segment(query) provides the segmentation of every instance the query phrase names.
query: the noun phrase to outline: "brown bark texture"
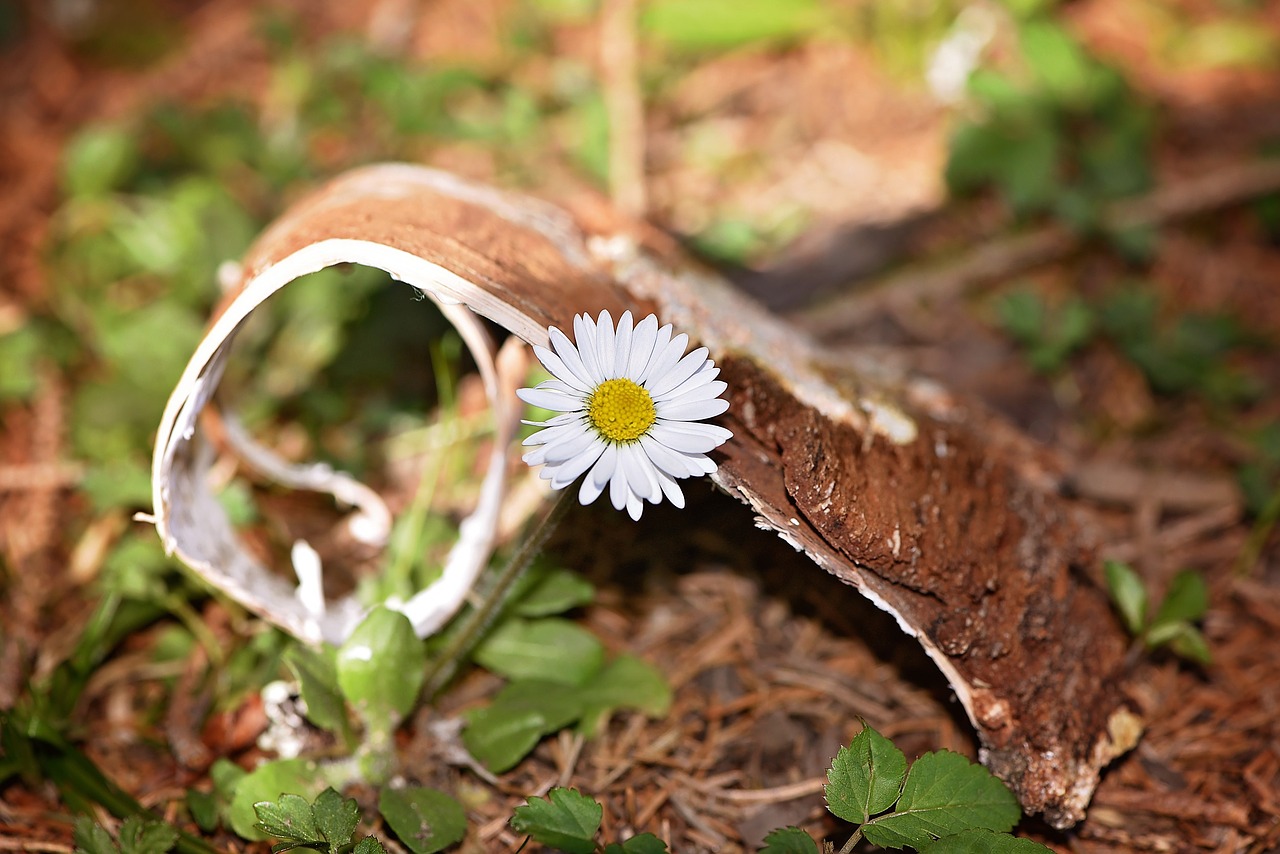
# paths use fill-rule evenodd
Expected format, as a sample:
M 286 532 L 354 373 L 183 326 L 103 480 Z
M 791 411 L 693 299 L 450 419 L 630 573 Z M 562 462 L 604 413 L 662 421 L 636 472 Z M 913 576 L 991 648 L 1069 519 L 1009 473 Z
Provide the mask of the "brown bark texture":
M 348 173 L 297 204 L 264 234 L 244 262 L 245 283 L 318 243 L 337 240 L 325 263 L 370 262 L 369 246 L 389 247 L 471 283 L 459 299 L 473 311 L 530 343 L 546 344 L 546 326 L 568 329 L 576 312 L 633 310 L 638 319 L 652 311 L 710 349 L 726 380 L 731 407 L 721 422 L 736 434 L 721 450 L 715 482 L 748 505 L 757 520 L 887 611 L 939 666 L 978 732 L 982 761 L 1012 787 L 1026 810 L 1061 828 L 1080 821 L 1104 766 L 1135 743 L 1141 727 L 1122 697 L 1127 640 L 1097 580 L 1095 553 L 1058 493 L 1058 478 L 1051 457 L 1001 421 L 925 379 L 893 375 L 875 363 L 833 365 L 812 339 L 769 314 L 707 271 L 695 268 L 641 226 L 583 225 L 561 209 L 418 167 L 385 164 Z M 178 448 L 169 458 L 175 480 L 189 482 L 201 456 Z M 400 278 L 397 263 L 374 260 Z

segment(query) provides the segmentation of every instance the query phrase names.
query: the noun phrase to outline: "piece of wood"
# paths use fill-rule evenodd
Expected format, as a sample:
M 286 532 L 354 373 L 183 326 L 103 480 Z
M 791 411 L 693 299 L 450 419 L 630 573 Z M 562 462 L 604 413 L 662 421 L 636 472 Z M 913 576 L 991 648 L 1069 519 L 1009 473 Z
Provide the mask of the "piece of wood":
M 1081 820 L 1103 766 L 1135 743 L 1141 725 L 1121 699 L 1126 638 L 1092 572 L 1095 554 L 1066 511 L 1050 457 L 997 419 L 924 380 L 891 376 L 868 364 L 834 371 L 810 338 L 775 318 L 707 272 L 684 266 L 666 247 L 654 252 L 626 236 L 587 233 L 563 210 L 418 167 L 389 165 L 355 170 L 298 203 L 259 240 L 244 263 L 244 294 L 263 282 L 342 262 L 376 265 L 447 304 L 460 303 L 530 343 L 546 344 L 549 324 L 570 329 L 574 313 L 632 310 L 640 317 L 652 311 L 710 349 L 729 385 L 730 410 L 721 420 L 736 436 L 721 449 L 715 482 L 749 506 L 760 522 L 894 616 L 943 671 L 978 732 L 982 760 L 1013 787 L 1025 809 L 1062 828 Z M 192 506 L 209 512 L 211 502 L 197 498 L 203 482 L 195 416 L 213 391 L 188 388 L 172 400 L 159 436 L 155 467 L 156 521 L 165 545 L 191 563 L 190 536 Z M 215 565 L 219 551 L 205 543 L 194 556 L 197 567 Z M 201 377 L 211 354 L 194 357 L 188 376 Z M 271 619 L 271 607 L 249 604 Z

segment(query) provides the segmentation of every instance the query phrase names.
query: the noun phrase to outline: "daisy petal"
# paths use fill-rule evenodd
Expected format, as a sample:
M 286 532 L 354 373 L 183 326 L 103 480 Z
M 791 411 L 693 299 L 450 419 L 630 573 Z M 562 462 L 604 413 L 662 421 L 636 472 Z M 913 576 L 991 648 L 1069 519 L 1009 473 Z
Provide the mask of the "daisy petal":
M 618 376 L 614 371 L 615 351 L 615 334 L 612 318 L 609 311 L 605 310 L 600 313 L 596 328 L 595 354 L 604 379 L 609 379 Z
M 557 464 L 564 463 L 579 454 L 585 453 L 590 446 L 596 441 L 600 441 L 603 446 L 603 441 L 587 430 L 581 430 L 570 434 L 554 442 L 545 445 L 547 450 L 545 458 L 548 462 Z
M 660 357 L 668 348 L 671 344 L 673 332 L 672 324 L 666 324 L 659 328 L 656 333 L 651 355 L 643 371 L 639 374 L 635 375 L 634 379 L 644 386 L 654 372 L 655 366 Z M 679 351 L 683 353 L 683 346 Z
M 560 357 L 550 350 L 539 345 L 534 345 L 533 349 L 540 363 L 554 376 L 563 383 L 581 392 L 589 392 L 591 387 L 587 381 L 568 366 Z
M 688 456 L 672 449 L 651 436 L 646 436 L 641 438 L 641 444 L 647 456 L 659 470 L 674 478 L 684 478 L 702 474 L 702 467 L 691 462 Z
M 633 521 L 639 521 L 642 515 L 643 509 L 643 502 L 632 493 L 627 497 L 626 504 L 626 510 Z
M 665 473 L 660 471 L 656 473 L 663 494 L 671 504 L 680 509 L 684 509 L 685 503 L 683 493 L 676 481 Z
M 663 350 L 655 353 L 648 370 L 648 384 L 661 383 L 666 374 L 678 364 L 683 355 L 688 344 L 688 336 L 682 333 L 673 337 Z
M 703 367 L 708 351 L 706 347 L 700 347 L 687 354 L 670 370 L 659 376 L 653 377 L 648 388 L 652 396 L 656 398 L 666 394 L 690 378 Z
M 574 345 L 565 334 L 555 327 L 550 327 L 549 336 L 556 354 L 568 370 L 589 389 L 595 385 L 590 373 Z
M 655 474 L 653 464 L 638 444 L 624 445 L 620 450 L 620 462 L 626 473 L 628 485 L 633 492 L 643 499 L 656 503 L 660 498 L 660 487 Z
M 633 318 L 631 312 L 627 309 L 619 319 L 617 330 L 615 336 L 614 347 L 613 376 L 618 377 L 628 376 L 627 371 L 633 339 Z
M 561 392 L 540 388 L 523 388 L 516 391 L 519 398 L 529 404 L 553 411 L 568 412 L 576 411 L 583 408 L 584 403 L 581 397 L 573 396 Z
M 662 394 L 654 394 L 655 401 L 671 399 L 698 389 L 714 381 L 720 372 L 718 368 L 707 368 L 705 363 L 703 368 L 696 372 L 692 376 L 669 391 Z
M 667 420 L 692 421 L 713 417 L 726 411 L 729 407 L 729 401 L 722 399 L 715 399 L 711 400 L 696 400 L 665 406 L 661 416 Z
M 560 426 L 571 423 L 582 421 L 582 417 L 579 413 L 570 412 L 557 415 L 546 421 L 533 421 L 522 418 L 521 423 L 529 426 L 542 427 Z M 530 444 L 526 439 L 525 444 Z
M 661 421 L 649 432 L 653 438 L 668 448 L 681 453 L 705 453 L 724 443 L 719 431 L 688 429 L 694 427 L 712 427 L 716 425 L 673 424 Z
M 596 328 L 594 323 L 588 315 L 575 315 L 574 322 L 576 349 L 587 371 L 593 387 L 607 379 L 596 357 Z
M 688 383 L 684 384 L 687 390 L 682 392 L 669 394 L 660 401 L 654 400 L 660 406 L 670 406 L 698 400 L 707 400 L 719 397 L 727 388 L 727 383 L 723 381 L 713 381 L 687 389 Z
M 606 447 L 600 458 L 590 472 L 589 478 L 600 491 L 612 478 L 617 468 L 617 446 L 611 443 L 606 445 Z
M 618 464 L 615 468 L 609 483 L 610 500 L 615 509 L 621 510 L 625 508 L 628 496 L 632 493 L 628 485 L 626 469 L 619 457 Z
M 565 461 L 556 467 L 551 478 L 552 488 L 559 489 L 569 485 L 594 464 L 604 451 L 606 444 L 602 439 L 594 438 L 592 442 L 580 453 L 574 457 Z
M 602 487 L 595 484 L 590 476 L 584 478 L 580 486 L 578 496 L 579 503 L 584 506 L 591 504 L 599 497 L 602 491 Z
M 632 337 L 632 345 L 625 375 L 634 378 L 642 378 L 654 352 L 654 346 L 657 340 L 658 322 L 656 315 L 650 314 L 635 326 Z

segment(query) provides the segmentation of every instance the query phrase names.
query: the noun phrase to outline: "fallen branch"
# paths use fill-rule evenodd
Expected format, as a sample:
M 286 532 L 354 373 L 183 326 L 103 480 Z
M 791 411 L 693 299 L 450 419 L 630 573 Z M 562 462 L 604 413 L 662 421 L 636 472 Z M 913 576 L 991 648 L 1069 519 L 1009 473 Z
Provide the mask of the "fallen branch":
M 309 624 L 289 586 L 253 561 L 208 490 L 200 411 L 212 396 L 238 326 L 264 296 L 312 270 L 344 262 L 379 267 L 443 304 L 451 321 L 475 329 L 472 311 L 529 343 L 548 344 L 547 326 L 569 327 L 577 312 L 656 313 L 708 347 L 728 382 L 731 408 L 722 420 L 736 437 L 723 447 L 715 482 L 749 506 L 759 522 L 894 616 L 942 670 L 978 732 L 982 760 L 1014 788 L 1024 807 L 1062 828 L 1081 820 L 1103 765 L 1133 745 L 1141 727 L 1122 702 L 1124 635 L 1103 591 L 1089 580 L 1096 556 L 1060 502 L 1057 474 L 1045 454 L 1004 424 L 926 381 L 877 379 L 869 372 L 833 367 L 813 340 L 768 314 L 718 278 L 658 260 L 617 235 L 588 235 L 561 209 L 417 167 L 390 164 L 352 172 L 298 203 L 260 239 L 243 264 L 245 281 L 185 371 L 159 429 L 153 472 L 156 523 L 166 548 L 261 615 L 305 637 L 328 637 L 343 626 Z
M 793 315 L 795 321 L 820 339 L 834 338 L 883 311 L 898 311 L 926 300 L 943 303 L 983 284 L 1008 278 L 1025 270 L 1058 262 L 1086 244 L 1087 235 L 1062 225 L 1054 225 L 985 242 L 965 254 L 932 267 L 905 269 L 857 286 L 855 291 L 810 305 Z M 1280 190 L 1280 159 L 1269 159 L 1237 165 L 1195 179 L 1163 187 L 1143 197 L 1114 204 L 1101 217 L 1101 230 L 1114 232 L 1154 226 L 1220 209 Z

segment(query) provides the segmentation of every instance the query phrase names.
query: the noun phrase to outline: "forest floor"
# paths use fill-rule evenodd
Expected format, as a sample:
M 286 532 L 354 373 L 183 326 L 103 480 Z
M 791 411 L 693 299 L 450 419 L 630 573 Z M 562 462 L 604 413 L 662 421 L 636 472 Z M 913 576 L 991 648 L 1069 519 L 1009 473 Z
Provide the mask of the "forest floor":
M 1027 819 L 1018 831 L 1063 852 L 1264 852 L 1280 850 L 1280 536 L 1274 529 L 1280 450 L 1254 438 L 1280 422 L 1280 233 L 1273 210 L 1247 194 L 1162 225 L 1150 256 L 1138 264 L 1092 242 L 903 303 L 875 277 L 904 258 L 933 258 L 944 282 L 978 248 L 1007 239 L 1010 219 L 991 197 L 949 204 L 944 179 L 949 114 L 924 90 L 903 83 L 857 45 L 813 38 L 766 50 L 729 52 L 707 61 L 647 103 L 645 213 L 654 224 L 683 235 L 701 233 L 726 210 L 769 233 L 728 273 L 749 291 L 833 345 L 876 349 L 982 402 L 1055 452 L 1104 556 L 1131 564 L 1156 592 L 1187 567 L 1201 572 L 1211 593 L 1202 625 L 1213 663 L 1201 666 L 1160 650 L 1137 658 L 1127 695 L 1148 724 L 1139 746 L 1107 769 L 1084 822 L 1065 834 Z M 606 832 L 653 831 L 678 852 L 755 850 L 766 831 L 789 823 L 840 841 L 849 829 L 826 812 L 821 794 L 828 762 L 865 719 L 911 756 L 942 747 L 977 756 L 972 730 L 940 674 L 890 619 L 766 531 L 729 497 L 694 488 L 689 510 L 656 509 L 635 525 L 599 507 L 575 508 L 550 550 L 597 585 L 598 599 L 580 617 L 615 652 L 628 651 L 660 666 L 675 691 L 668 716 L 618 715 L 598 738 L 552 737 L 493 786 L 448 763 L 427 727 L 493 695 L 497 678 L 476 671 L 418 716 L 401 746 L 424 781 L 471 792 L 469 851 L 516 850 L 522 839 L 506 825 L 513 806 L 556 785 L 575 785 L 603 802 Z M 272 99 L 271 48 L 258 27 L 258 4 L 237 0 L 189 4 L 137 1 L 120 5 L 155 16 L 174 43 L 140 65 L 104 60 L 101 46 L 31 13 L 19 36 L 0 47 L 0 334 L 20 327 L 58 303 L 49 268 L 63 150 L 74 134 L 91 123 L 137 116 L 158 102 L 205 103 L 232 96 L 257 104 Z M 69 445 L 77 386 L 94 377 L 47 366 L 29 397 L 0 408 L 0 545 L 4 549 L 0 708 L 13 704 L 30 674 L 46 672 L 71 649 L 95 601 L 99 564 L 128 521 L 98 524 Z M 97 669 L 75 711 L 74 741 L 127 792 L 170 817 L 187 789 L 204 787 L 213 757 L 251 765 L 266 718 L 255 693 L 205 716 L 211 698 L 179 703 L 206 662 L 165 669 L 153 660 L 162 625 L 128 636 Z M 1120 65 L 1163 122 L 1153 155 L 1155 187 L 1168 189 L 1237 168 L 1280 139 L 1280 77 L 1272 67 L 1184 69 L 1154 61 L 1141 29 L 1125 22 L 1143 3 L 1076 2 L 1063 14 L 1095 51 Z M 1162 389 L 1115 341 L 1093 339 L 1044 372 L 999 324 L 999 301 L 1017 286 L 1059 306 L 1072 294 L 1100 302 L 1119 283 L 1139 280 L 1158 298 L 1161 319 L 1224 314 L 1237 319 L 1244 343 L 1207 356 L 1258 387 L 1246 403 L 1220 403 L 1212 364 L 1177 390 Z M 491 0 L 343 3 L 269 3 L 295 12 L 307 43 L 349 31 L 423 58 L 466 56 L 487 68 L 536 78 L 554 73 L 527 58 L 507 67 L 498 33 L 517 4 Z M 71 851 L 71 824 L 54 788 L 1 781 L 0 850 Z M 606 206 L 605 195 L 553 154 L 522 172 L 522 189 L 587 213 Z M 480 180 L 503 182 L 510 164 L 483 147 L 464 142 L 433 146 L 422 159 Z M 556 27 L 551 49 L 593 66 L 596 32 L 590 21 Z M 756 154 L 736 172 L 689 159 L 688 135 Z M 217 599 L 202 600 L 198 617 L 221 646 L 233 648 L 245 626 Z M 360 159 L 362 140 L 356 131 L 327 140 L 323 156 L 335 167 Z M 1243 468 L 1274 490 L 1260 508 L 1240 486 Z M 782 207 L 804 213 L 799 240 L 767 216 Z M 1260 10 L 1251 21 L 1280 34 L 1280 14 Z M 224 835 L 213 841 L 228 850 L 267 850 Z M 1187 15 L 1217 14 L 1208 2 L 1174 4 Z

